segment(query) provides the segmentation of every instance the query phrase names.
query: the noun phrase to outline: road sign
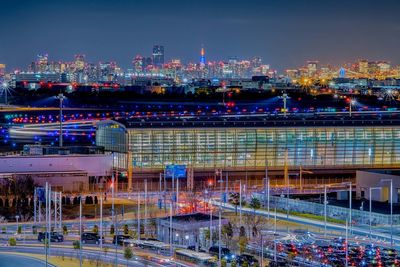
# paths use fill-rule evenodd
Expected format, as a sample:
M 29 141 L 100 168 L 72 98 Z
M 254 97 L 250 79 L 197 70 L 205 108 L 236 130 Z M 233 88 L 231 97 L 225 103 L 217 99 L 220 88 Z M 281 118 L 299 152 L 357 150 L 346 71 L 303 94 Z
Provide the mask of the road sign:
M 38 187 L 37 189 L 36 187 L 36 192 L 38 201 L 45 203 L 44 202 L 46 201 L 45 190 L 43 187 Z
M 166 178 L 186 178 L 186 165 L 167 165 L 166 168 Z

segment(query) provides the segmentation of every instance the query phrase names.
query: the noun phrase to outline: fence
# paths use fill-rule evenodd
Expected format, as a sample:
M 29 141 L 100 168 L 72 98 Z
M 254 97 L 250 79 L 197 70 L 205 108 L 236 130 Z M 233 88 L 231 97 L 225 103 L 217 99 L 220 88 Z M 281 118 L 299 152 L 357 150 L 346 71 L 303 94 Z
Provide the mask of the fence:
M 270 196 L 270 208 L 273 209 L 275 208 L 279 210 L 289 211 L 324 216 L 324 204 L 310 202 L 302 200 L 294 199 L 289 199 L 285 197 Z M 329 218 L 341 220 L 345 221 L 349 215 L 350 209 L 342 207 L 330 205 L 327 205 L 327 217 Z M 363 211 L 355 209 L 352 209 L 352 221 L 353 225 L 369 225 L 370 215 L 369 211 Z M 386 214 L 371 212 L 371 219 L 372 225 L 390 225 L 390 214 Z M 393 225 L 400 225 L 400 214 L 393 214 Z M 252 195 L 264 202 L 264 194 L 256 193 Z

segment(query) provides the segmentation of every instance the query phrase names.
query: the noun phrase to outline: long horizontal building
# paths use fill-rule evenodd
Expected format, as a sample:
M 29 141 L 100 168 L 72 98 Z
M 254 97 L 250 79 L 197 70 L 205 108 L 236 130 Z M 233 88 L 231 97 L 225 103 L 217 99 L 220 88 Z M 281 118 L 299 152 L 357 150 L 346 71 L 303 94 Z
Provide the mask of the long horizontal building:
M 265 176 L 264 171 L 267 167 L 271 175 L 281 176 L 286 163 L 293 174 L 302 167 L 313 172 L 333 176 L 338 173 L 352 176 L 357 169 L 383 168 L 396 168 L 400 166 L 400 114 L 394 113 L 367 114 L 354 112 L 351 118 L 348 114 L 332 113 L 320 113 L 318 114 L 299 114 L 286 117 L 274 115 L 244 115 L 173 117 L 142 117 L 120 122 L 106 121 L 98 123 L 96 137 L 97 145 L 104 146 L 106 150 L 113 151 L 119 160 L 119 166 L 123 169 L 132 169 L 134 179 L 147 176 L 157 178 L 159 173 L 169 164 L 182 164 L 193 170 L 195 176 L 210 177 L 218 169 L 233 175 L 250 175 L 254 178 Z

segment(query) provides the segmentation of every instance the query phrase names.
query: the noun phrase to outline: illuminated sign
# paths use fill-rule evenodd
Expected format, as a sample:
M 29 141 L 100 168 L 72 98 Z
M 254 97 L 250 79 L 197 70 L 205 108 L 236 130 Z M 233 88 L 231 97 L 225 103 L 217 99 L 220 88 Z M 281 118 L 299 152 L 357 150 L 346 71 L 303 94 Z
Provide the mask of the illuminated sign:
M 186 178 L 186 165 L 167 165 L 166 168 L 165 172 L 166 178 Z

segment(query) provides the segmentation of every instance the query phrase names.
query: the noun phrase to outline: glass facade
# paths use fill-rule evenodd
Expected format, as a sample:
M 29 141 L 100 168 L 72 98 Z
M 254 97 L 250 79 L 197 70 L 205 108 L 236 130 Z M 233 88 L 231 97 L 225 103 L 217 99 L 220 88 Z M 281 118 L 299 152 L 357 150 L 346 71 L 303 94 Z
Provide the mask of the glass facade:
M 224 169 L 233 168 L 249 168 L 270 166 L 275 167 L 284 166 L 286 152 L 289 166 L 330 167 L 370 167 L 379 166 L 398 167 L 400 163 L 400 126 L 387 127 L 340 127 L 252 128 L 156 128 L 137 128 L 127 129 L 128 138 L 123 138 L 118 133 L 116 138 L 112 138 L 113 132 L 109 134 L 97 134 L 98 145 L 103 145 L 108 151 L 118 147 L 118 152 L 125 152 L 128 148 L 132 153 L 132 168 L 160 169 L 167 164 L 182 164 L 189 165 L 195 168 L 220 168 Z M 108 132 L 111 125 L 99 130 Z M 128 141 L 122 145 L 117 143 Z

